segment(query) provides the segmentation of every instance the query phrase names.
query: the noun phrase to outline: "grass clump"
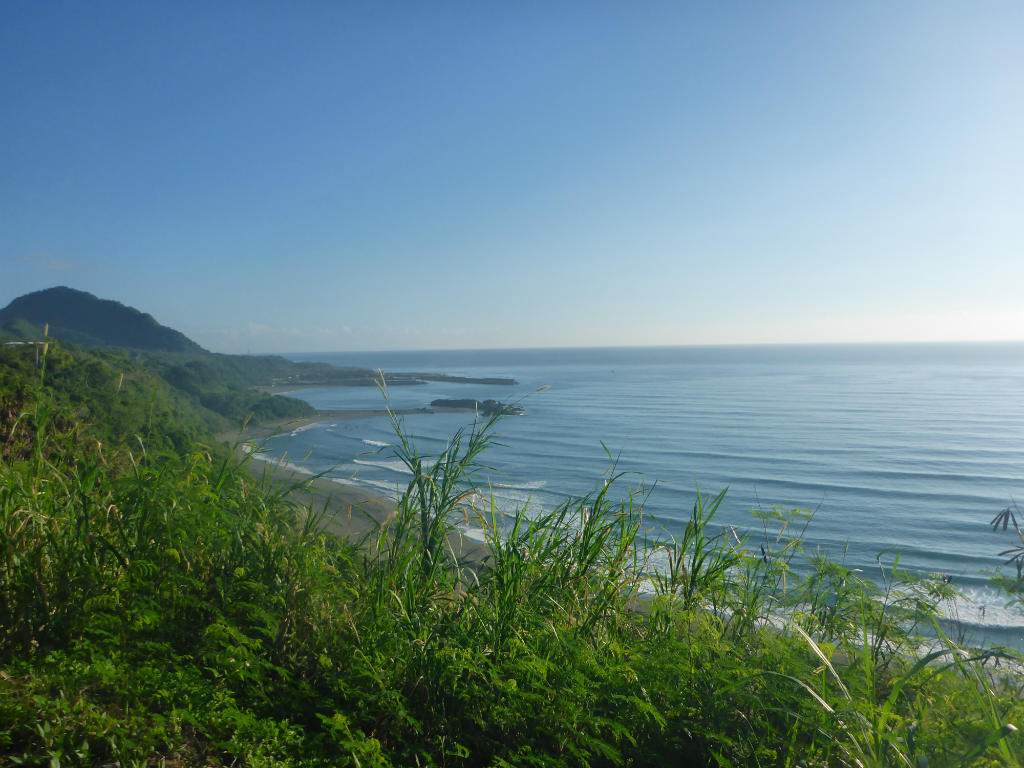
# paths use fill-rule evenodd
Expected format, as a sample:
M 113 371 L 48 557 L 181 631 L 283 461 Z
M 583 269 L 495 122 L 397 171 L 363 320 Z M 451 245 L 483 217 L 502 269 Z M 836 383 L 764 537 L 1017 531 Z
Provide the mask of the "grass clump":
M 0 480 L 0 765 L 583 766 L 651 765 L 874 766 L 1019 765 L 1022 676 L 1001 656 L 962 649 L 942 635 L 938 609 L 949 585 L 911 578 L 893 557 L 881 586 L 800 544 L 806 517 L 783 512 L 765 514 L 763 541 L 754 543 L 714 524 L 722 496 L 698 495 L 681 535 L 656 539 L 643 515 L 643 494 L 617 491 L 625 478 L 614 476 L 585 499 L 568 499 L 555 509 L 502 515 L 473 479 L 501 417 L 496 413 L 455 434 L 437 455 L 422 456 L 396 417 L 397 455 L 412 472 L 395 514 L 362 543 L 326 535 L 323 525 L 333 510 L 297 505 L 293 487 L 254 477 L 242 461 L 194 439 L 161 441 L 151 432 L 97 444 L 95 428 L 73 414 L 109 393 L 82 389 L 78 407 L 52 387 L 32 363 L 5 404 L 5 452 Z M 481 525 L 486 544 L 472 559 L 463 554 L 456 526 Z M 931 646 L 924 646 L 917 628 L 931 629 Z M 125 407 L 144 409 L 142 393 Z

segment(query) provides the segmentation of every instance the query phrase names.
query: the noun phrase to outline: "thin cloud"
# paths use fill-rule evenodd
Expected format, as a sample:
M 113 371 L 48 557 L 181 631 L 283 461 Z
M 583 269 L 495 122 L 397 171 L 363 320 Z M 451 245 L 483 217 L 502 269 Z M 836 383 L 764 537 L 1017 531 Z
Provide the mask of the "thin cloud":
M 88 266 L 81 262 L 56 256 L 46 253 L 24 255 L 16 257 L 16 261 L 23 264 L 27 264 L 50 272 L 76 272 L 85 270 Z

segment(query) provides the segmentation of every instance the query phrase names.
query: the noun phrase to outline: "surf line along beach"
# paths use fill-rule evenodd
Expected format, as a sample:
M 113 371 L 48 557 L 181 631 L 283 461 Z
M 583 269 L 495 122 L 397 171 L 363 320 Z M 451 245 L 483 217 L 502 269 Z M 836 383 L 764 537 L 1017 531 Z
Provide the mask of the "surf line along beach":
M 277 459 L 262 453 L 261 448 L 264 441 L 271 437 L 295 432 L 325 421 L 380 417 L 390 414 L 397 416 L 473 410 L 469 407 L 447 407 L 392 410 L 318 410 L 315 416 L 298 419 L 289 419 L 252 426 L 247 425 L 237 432 L 222 433 L 219 440 L 232 444 L 250 475 L 275 487 L 290 488 L 290 495 L 298 505 L 315 513 L 325 510 L 324 525 L 328 533 L 354 541 L 371 541 L 373 533 L 395 517 L 397 500 L 357 485 L 314 474 L 286 458 Z M 448 538 L 451 554 L 478 566 L 484 562 L 488 551 L 487 546 L 456 529 Z

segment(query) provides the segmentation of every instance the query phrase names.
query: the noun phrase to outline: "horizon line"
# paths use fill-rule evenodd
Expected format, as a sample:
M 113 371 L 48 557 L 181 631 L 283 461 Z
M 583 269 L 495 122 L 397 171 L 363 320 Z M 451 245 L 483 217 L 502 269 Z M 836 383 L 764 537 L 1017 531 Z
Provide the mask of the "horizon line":
M 1024 338 L 1017 339 L 939 340 L 834 341 L 770 342 L 739 342 L 672 344 L 579 345 L 521 346 L 497 347 L 470 347 L 403 349 L 365 349 L 296 351 L 240 352 L 229 353 L 221 352 L 216 354 L 236 354 L 248 356 L 286 355 L 355 354 L 458 352 L 513 352 L 569 350 L 680 349 L 803 347 L 931 346 L 952 345 L 1024 345 Z

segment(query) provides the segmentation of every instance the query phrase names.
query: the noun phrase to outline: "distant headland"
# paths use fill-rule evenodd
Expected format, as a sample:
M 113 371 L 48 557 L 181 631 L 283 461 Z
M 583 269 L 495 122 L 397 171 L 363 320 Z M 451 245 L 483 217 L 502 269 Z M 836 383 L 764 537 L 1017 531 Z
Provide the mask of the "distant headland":
M 357 367 L 341 367 L 322 362 L 296 362 L 277 355 L 237 355 L 209 352 L 177 330 L 162 325 L 150 315 L 115 301 L 103 299 L 84 291 L 61 286 L 22 295 L 0 311 L 0 346 L 41 346 L 52 339 L 104 360 L 104 364 L 122 371 L 141 367 L 161 381 L 160 388 L 165 389 L 169 409 L 177 398 L 188 402 L 214 432 L 228 432 L 242 424 L 273 426 L 299 419 L 323 418 L 308 402 L 279 394 L 314 387 L 388 386 L 393 387 L 438 383 L 513 386 L 518 382 L 509 378 L 453 376 L 441 373 L 383 372 Z M 478 407 L 476 400 L 468 400 L 462 409 L 488 412 L 490 400 Z
M 384 372 L 355 367 L 340 367 L 320 362 L 296 362 L 277 355 L 235 355 L 210 352 L 180 332 L 157 322 L 151 315 L 116 301 L 100 298 L 90 293 L 65 286 L 59 286 L 22 295 L 0 310 L 0 343 L 36 342 L 51 338 L 87 347 L 125 350 L 155 366 L 172 386 L 194 394 L 213 385 L 259 389 L 267 394 L 318 386 L 375 386 L 382 380 L 389 386 L 404 386 L 438 382 L 504 386 L 515 386 L 517 382 L 510 378 L 452 376 L 440 373 Z

